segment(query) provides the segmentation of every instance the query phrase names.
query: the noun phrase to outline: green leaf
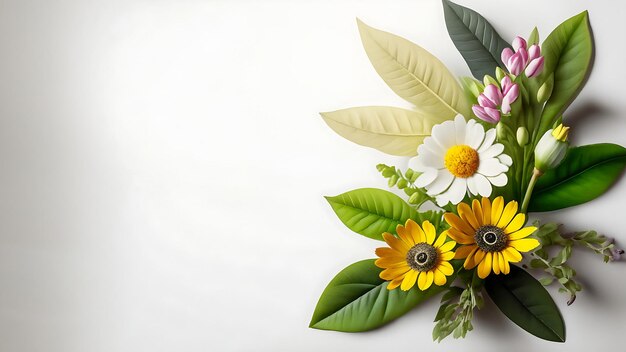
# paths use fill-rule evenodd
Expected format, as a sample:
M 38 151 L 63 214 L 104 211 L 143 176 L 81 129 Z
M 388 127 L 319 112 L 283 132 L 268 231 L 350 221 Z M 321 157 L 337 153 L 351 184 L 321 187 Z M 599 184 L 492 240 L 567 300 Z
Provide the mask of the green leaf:
M 529 36 L 527 42 L 527 44 L 530 48 L 530 46 L 535 44 L 539 44 L 539 35 L 537 27 L 534 27 Z
M 551 297 L 542 284 L 521 268 L 511 265 L 511 272 L 507 275 L 489 275 L 485 281 L 485 288 L 491 299 L 508 318 L 523 329 L 536 336 L 550 341 L 565 342 L 565 326 L 559 311 Z
M 551 211 L 585 203 L 596 198 L 605 192 L 618 178 L 626 165 L 626 149 L 618 145 L 612 144 L 594 144 L 580 147 L 571 148 L 562 163 L 556 168 L 545 173 L 538 181 L 535 187 L 528 210 L 536 212 L 543 211 Z
M 443 4 L 446 26 L 451 39 L 467 63 L 472 73 L 477 79 L 482 80 L 485 75 L 493 75 L 496 68 L 504 66 L 501 60 L 501 56 L 502 50 L 511 46 L 505 41 L 499 35 L 486 19 L 476 12 L 470 9 L 459 5 L 447 0 L 443 0 Z
M 470 107 L 458 82 L 442 62 L 423 48 L 405 39 L 386 32 L 375 29 L 357 20 L 363 46 L 374 68 L 392 90 L 402 98 L 414 104 L 416 109 L 428 115 L 446 120 L 451 119 L 458 114 L 469 116 Z
M 431 132 L 433 126 L 445 121 L 438 117 L 434 117 L 413 111 L 394 107 L 378 106 L 369 106 L 365 107 L 356 107 L 330 112 L 321 113 L 322 118 L 336 133 L 353 142 L 361 145 L 377 149 L 388 154 L 400 156 L 413 156 L 417 154 L 417 148 Z
M 407 291 L 402 291 L 398 288 L 391 290 L 387 290 L 387 282 L 378 277 L 382 269 L 375 266 L 373 258 L 352 264 L 343 270 L 331 281 L 322 294 L 315 309 L 310 325 L 311 328 L 349 332 L 357 332 L 371 330 L 387 323 L 403 315 L 420 303 L 445 289 L 445 286 L 433 286 L 425 291 L 421 291 L 415 286 Z
M 418 215 L 416 211 L 398 196 L 390 192 L 384 190 L 371 188 L 363 188 L 347 192 L 334 197 L 325 197 L 341 221 L 349 228 L 353 231 L 370 238 L 383 241 L 382 234 L 385 232 L 395 233 L 397 224 L 404 225 L 408 218 L 416 219 Z
M 545 58 L 544 70 L 540 81 L 544 81 L 550 74 L 554 73 L 554 87 L 551 95 L 545 106 L 541 119 L 541 126 L 538 136 L 553 126 L 557 118 L 562 115 L 566 109 L 579 93 L 582 88 L 590 70 L 593 51 L 593 43 L 590 31 L 587 10 L 567 20 L 558 26 L 546 39 L 542 45 L 542 53 Z

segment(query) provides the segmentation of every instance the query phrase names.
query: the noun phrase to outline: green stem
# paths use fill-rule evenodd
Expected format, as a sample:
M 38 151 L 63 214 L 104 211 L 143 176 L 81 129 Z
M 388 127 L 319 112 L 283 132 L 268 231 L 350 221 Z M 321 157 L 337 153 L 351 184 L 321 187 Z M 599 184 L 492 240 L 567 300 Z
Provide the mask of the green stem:
M 521 210 L 522 213 L 526 213 L 533 190 L 538 179 L 543 173 L 535 168 L 534 170 L 524 197 Z

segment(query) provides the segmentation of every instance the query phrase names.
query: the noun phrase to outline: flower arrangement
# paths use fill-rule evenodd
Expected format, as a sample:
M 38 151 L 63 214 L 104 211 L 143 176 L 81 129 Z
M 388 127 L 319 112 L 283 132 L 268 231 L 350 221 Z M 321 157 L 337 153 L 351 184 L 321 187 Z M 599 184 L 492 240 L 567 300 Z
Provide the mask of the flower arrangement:
M 587 11 L 570 18 L 553 30 L 540 45 L 537 27 L 525 38 L 518 36 L 509 45 L 479 13 L 452 2 L 443 0 L 445 20 L 450 37 L 474 75 L 457 80 L 437 57 L 412 42 L 357 22 L 365 51 L 378 74 L 396 94 L 414 105 L 413 110 L 381 106 L 356 107 L 321 114 L 328 126 L 347 140 L 393 155 L 411 157 L 407 170 L 381 164 L 376 167 L 392 186 L 406 193 L 407 201 L 392 192 L 374 188 L 356 189 L 327 199 L 339 219 L 353 232 L 383 242 L 375 251 L 377 258 L 360 261 L 345 268 L 327 285 L 315 309 L 310 328 L 351 332 L 372 330 L 404 314 L 421 303 L 441 293 L 441 306 L 436 315 L 432 339 L 439 341 L 448 336 L 463 337 L 472 329 L 473 310 L 482 307 L 485 292 L 509 319 L 528 332 L 545 340 L 565 342 L 565 325 L 555 302 L 544 286 L 559 285 L 559 291 L 568 295 L 568 306 L 582 288 L 568 262 L 575 246 L 585 247 L 602 256 L 605 262 L 616 260 L 623 251 L 616 248 L 612 240 L 594 231 L 563 233 L 558 223 L 529 222 L 528 213 L 552 211 L 585 203 L 603 194 L 620 176 L 626 164 L 626 149 L 616 144 L 597 144 L 575 147 L 569 145 L 566 109 L 581 91 L 591 69 L 593 47 Z

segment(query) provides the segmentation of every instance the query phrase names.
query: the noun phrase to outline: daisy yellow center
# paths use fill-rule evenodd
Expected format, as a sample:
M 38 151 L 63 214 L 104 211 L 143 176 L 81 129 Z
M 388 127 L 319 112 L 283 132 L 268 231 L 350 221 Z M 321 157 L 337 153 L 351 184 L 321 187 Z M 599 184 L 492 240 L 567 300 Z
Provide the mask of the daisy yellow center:
M 479 164 L 479 156 L 477 151 L 469 146 L 465 145 L 455 145 L 446 152 L 444 159 L 444 165 L 454 176 L 462 178 L 467 178 L 473 175 L 477 171 Z

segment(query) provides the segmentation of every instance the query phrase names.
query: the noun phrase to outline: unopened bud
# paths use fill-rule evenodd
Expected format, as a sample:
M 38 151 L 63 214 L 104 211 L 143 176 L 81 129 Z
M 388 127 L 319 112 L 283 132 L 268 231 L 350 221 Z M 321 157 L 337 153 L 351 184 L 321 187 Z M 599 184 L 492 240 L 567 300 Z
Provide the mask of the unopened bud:
M 497 80 L 500 81 L 506 76 L 506 74 L 502 68 L 498 67 L 497 67 L 495 72 Z
M 528 130 L 524 127 L 519 127 L 517 130 L 516 134 L 516 138 L 519 146 L 523 147 L 527 145 L 529 140 L 529 135 Z
M 562 161 L 566 155 L 569 144 L 567 140 L 569 129 L 561 124 L 554 129 L 548 130 L 542 137 L 535 148 L 535 168 L 541 172 L 545 172 L 558 166 Z
M 539 103 L 543 103 L 547 101 L 550 97 L 551 96 L 554 84 L 554 74 L 551 74 L 548 78 L 540 87 L 537 92 L 537 100 Z
M 496 85 L 494 86 L 499 86 L 499 82 L 496 79 L 489 75 L 485 75 L 483 81 L 484 85 L 487 86 L 491 84 Z
M 496 126 L 496 134 L 498 141 L 501 141 L 505 139 L 506 131 L 506 126 L 501 122 L 499 122 Z

